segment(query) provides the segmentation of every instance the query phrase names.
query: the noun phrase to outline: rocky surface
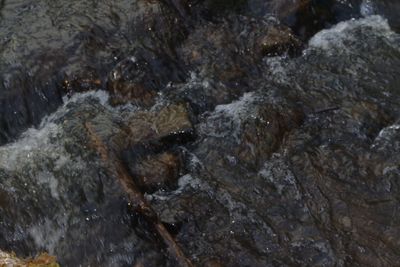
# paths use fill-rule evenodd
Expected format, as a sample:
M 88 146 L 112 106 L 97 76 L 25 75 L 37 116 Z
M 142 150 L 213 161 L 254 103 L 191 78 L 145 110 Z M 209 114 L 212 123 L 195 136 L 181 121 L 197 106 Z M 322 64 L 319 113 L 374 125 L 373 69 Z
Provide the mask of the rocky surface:
M 47 254 L 42 254 L 37 257 L 38 258 L 33 259 L 29 259 L 25 260 L 17 258 L 14 254 L 1 251 L 0 252 L 0 264 L 3 266 L 27 267 L 59 267 L 55 260 L 57 260 L 53 257 Z
M 400 169 L 400 90 L 400 38 L 385 19 L 374 14 L 392 2 L 344 1 L 290 1 L 291 5 L 282 5 L 288 1 L 124 1 L 107 6 L 107 1 L 96 4 L 76 1 L 69 4 L 44 2 L 4 5 L 0 27 L 4 27 L 1 60 L 1 72 L 0 142 L 14 141 L 0 147 L 0 248 L 27 257 L 46 251 L 57 256 L 62 266 L 176 266 L 178 262 L 171 252 L 171 244 L 180 248 L 187 261 L 179 262 L 185 266 L 396 266 L 400 259 L 398 200 Z M 29 13 L 43 8 L 48 11 L 44 21 L 37 22 L 36 26 L 17 33 L 18 26 L 32 23 Z M 132 191 L 145 200 L 152 210 L 138 210 Z M 122 169 L 135 189 L 119 184 Z M 28 47 L 21 44 L 30 35 L 39 35 Z M 66 5 L 71 8 L 63 14 L 56 13 Z M 32 124 L 37 126 L 18 136 L 27 126 Z M 168 233 L 160 239 L 160 227 Z M 66 45 L 65 51 L 49 52 Z M 55 110 L 52 114 L 40 122 L 43 115 Z

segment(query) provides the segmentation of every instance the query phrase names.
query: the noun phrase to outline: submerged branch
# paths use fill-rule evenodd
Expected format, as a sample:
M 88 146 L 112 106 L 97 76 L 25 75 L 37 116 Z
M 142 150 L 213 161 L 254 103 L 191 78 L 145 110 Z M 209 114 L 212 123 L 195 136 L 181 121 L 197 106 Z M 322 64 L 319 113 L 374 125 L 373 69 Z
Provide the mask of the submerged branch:
M 109 172 L 116 175 L 124 190 L 127 194 L 136 212 L 141 215 L 144 219 L 150 223 L 166 246 L 171 257 L 178 262 L 179 266 L 183 266 L 188 267 L 193 266 L 191 262 L 184 254 L 179 246 L 162 223 L 156 213 L 145 199 L 143 193 L 139 190 L 120 159 L 113 154 L 105 145 L 101 138 L 96 133 L 91 123 L 84 123 L 93 146 L 100 156 L 103 162 L 106 166 Z

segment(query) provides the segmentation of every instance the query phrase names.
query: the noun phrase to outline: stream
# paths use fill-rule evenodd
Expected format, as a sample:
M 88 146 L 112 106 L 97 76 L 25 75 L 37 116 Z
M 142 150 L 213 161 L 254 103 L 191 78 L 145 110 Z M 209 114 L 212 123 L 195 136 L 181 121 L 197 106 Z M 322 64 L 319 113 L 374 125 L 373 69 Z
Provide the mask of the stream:
M 400 23 L 400 2 L 393 0 L 267 0 L 205 0 L 199 1 L 93 0 L 0 0 L 0 251 L 13 252 L 20 258 L 34 257 L 44 252 L 55 255 L 60 266 L 329 266 L 397 266 L 400 261 Z M 132 196 L 137 192 L 152 209 L 144 208 Z M 179 260 L 179 249 L 189 265 Z M 169 237 L 178 248 L 174 254 Z

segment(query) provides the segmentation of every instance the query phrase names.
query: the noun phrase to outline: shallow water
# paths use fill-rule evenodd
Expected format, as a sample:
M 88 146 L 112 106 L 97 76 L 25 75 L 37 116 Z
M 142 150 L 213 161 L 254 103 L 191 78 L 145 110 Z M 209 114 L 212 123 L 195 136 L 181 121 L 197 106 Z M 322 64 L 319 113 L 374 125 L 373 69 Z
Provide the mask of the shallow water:
M 175 260 L 144 216 L 135 210 L 111 163 L 120 160 L 188 259 L 196 266 L 282 266 L 305 265 L 338 266 L 395 266 L 399 261 L 400 239 L 398 210 L 400 129 L 400 36 L 396 31 L 396 19 L 387 10 L 387 6 L 398 8 L 397 2 L 378 1 L 315 1 L 316 12 L 303 21 L 299 19 L 300 11 L 278 20 L 275 2 L 249 1 L 244 5 L 209 11 L 212 0 L 193 4 L 187 14 L 178 8 L 145 1 L 69 1 L 3 1 L 0 7 L 1 128 L 0 165 L 0 250 L 16 252 L 19 257 L 34 256 L 43 251 L 56 255 L 61 266 L 177 266 Z M 259 38 L 274 38 L 275 30 L 287 32 L 286 24 L 298 41 L 287 39 L 294 44 L 267 54 L 259 51 Z M 88 124 L 115 156 L 104 161 L 93 143 Z M 313 16 L 318 16 L 320 21 L 310 26 Z M 139 97 L 133 93 L 138 88 L 142 90 Z M 165 157 L 174 161 L 165 163 Z

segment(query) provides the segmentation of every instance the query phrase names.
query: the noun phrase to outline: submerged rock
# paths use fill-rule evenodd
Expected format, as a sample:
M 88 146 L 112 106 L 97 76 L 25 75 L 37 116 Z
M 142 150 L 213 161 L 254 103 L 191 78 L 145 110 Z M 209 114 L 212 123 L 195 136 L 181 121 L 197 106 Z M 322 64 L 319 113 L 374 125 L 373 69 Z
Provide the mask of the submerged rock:
M 99 74 L 93 69 L 88 68 L 86 69 L 80 69 L 77 73 L 73 73 L 67 74 L 62 83 L 62 86 L 66 94 L 70 95 L 77 92 L 82 92 L 101 89 L 103 85 L 102 79 L 101 79 Z
M 66 90 L 84 90 L 98 86 L 98 78 L 109 72 L 107 92 L 101 91 L 72 94 L 59 109 L 40 124 L 37 129 L 29 129 L 16 142 L 0 147 L 0 246 L 25 257 L 45 251 L 58 256 L 60 263 L 67 266 L 176 266 L 179 256 L 199 266 L 363 266 L 367 265 L 392 266 L 399 262 L 400 219 L 397 215 L 400 171 L 400 105 L 400 54 L 399 37 L 382 17 L 374 16 L 342 22 L 313 36 L 301 54 L 288 55 L 302 46 L 289 29 L 272 16 L 251 16 L 242 5 L 234 12 L 221 12 L 218 18 L 210 18 L 202 13 L 204 5 L 213 1 L 186 2 L 174 1 L 123 1 L 112 6 L 103 6 L 107 2 L 97 3 L 107 19 L 101 26 L 92 25 L 80 31 L 67 51 L 72 54 L 64 70 L 67 75 Z M 294 6 L 286 22 L 302 37 L 337 21 L 335 8 L 353 1 L 290 1 Z M 32 81 L 10 79 L 1 84 L 9 95 L 24 103 L 20 109 L 11 109 L 13 101 L 3 100 L 2 134 L 5 140 L 22 129 L 27 121 L 37 121 L 40 116 L 31 113 L 30 105 L 42 105 L 50 100 L 34 102 L 35 97 L 21 89 L 27 97 L 19 98 L 18 92 L 7 90 Z M 131 10 L 141 8 L 153 15 L 128 19 L 122 16 L 121 7 Z M 81 73 L 78 66 L 82 62 L 102 67 Z M 12 112 L 21 110 L 23 115 L 13 120 Z M 44 72 L 44 77 L 32 75 L 32 79 L 44 80 L 50 72 Z M 164 3 L 174 4 L 172 9 L 165 9 Z M 89 56 L 84 59 L 76 59 L 83 54 Z M 43 92 L 53 87 L 44 86 Z
M 145 106 L 152 106 L 155 102 L 154 98 L 157 94 L 157 84 L 152 83 L 151 73 L 149 73 L 148 62 L 138 62 L 135 56 L 122 61 L 112 70 L 108 80 L 107 88 L 111 95 L 110 101 L 112 105 L 125 104 L 130 102 Z
M 267 56 L 274 56 L 281 55 L 286 52 L 293 54 L 298 50 L 301 45 L 301 43 L 291 32 L 289 28 L 283 27 L 271 27 L 268 31 L 266 35 L 261 37 L 258 41 L 260 46 L 260 54 Z
M 150 154 L 151 152 L 147 151 L 147 155 L 137 156 L 138 152 L 134 151 L 139 148 L 136 145 L 133 149 L 136 156 L 127 163 L 129 170 L 137 185 L 146 193 L 152 193 L 157 190 L 162 189 L 167 189 L 175 187 L 181 171 L 182 163 L 181 155 L 177 153 L 168 152 L 162 152 L 158 154 Z
M 173 104 L 162 107 L 157 111 L 149 111 L 137 112 L 133 114 L 127 120 L 127 125 L 130 135 L 125 142 L 133 145 L 140 141 L 151 141 L 168 142 L 170 138 L 172 142 L 178 141 L 182 138 L 189 137 L 193 134 L 193 128 L 188 110 L 185 104 Z

